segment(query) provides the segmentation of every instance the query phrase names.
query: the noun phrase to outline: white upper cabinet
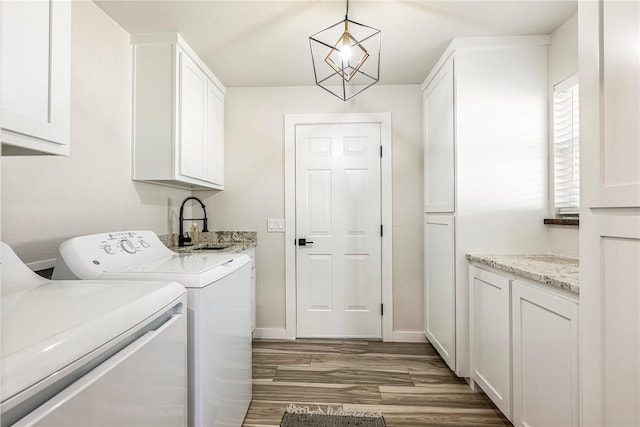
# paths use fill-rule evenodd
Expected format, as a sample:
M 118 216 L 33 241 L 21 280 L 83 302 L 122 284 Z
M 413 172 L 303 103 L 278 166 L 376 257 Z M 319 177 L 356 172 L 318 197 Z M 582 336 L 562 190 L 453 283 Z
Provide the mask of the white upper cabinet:
M 131 37 L 134 49 L 134 120 L 133 179 L 182 188 L 223 190 L 223 165 L 224 156 L 223 137 L 224 87 L 178 34 L 144 34 Z
M 581 189 L 582 205 L 586 207 L 629 207 L 640 206 L 640 127 L 637 122 L 640 116 L 640 3 L 636 1 L 595 1 L 581 3 L 579 8 L 580 54 L 580 87 Z
M 450 59 L 433 79 L 424 92 L 425 153 L 424 196 L 424 208 L 426 213 L 445 213 L 454 211 L 454 199 L 455 193 L 454 178 L 455 174 L 454 167 L 454 94 L 453 59 Z
M 69 155 L 70 131 L 70 3 L 66 1 L 9 1 L 2 4 L 1 34 L 2 70 L 2 155 L 52 154 Z

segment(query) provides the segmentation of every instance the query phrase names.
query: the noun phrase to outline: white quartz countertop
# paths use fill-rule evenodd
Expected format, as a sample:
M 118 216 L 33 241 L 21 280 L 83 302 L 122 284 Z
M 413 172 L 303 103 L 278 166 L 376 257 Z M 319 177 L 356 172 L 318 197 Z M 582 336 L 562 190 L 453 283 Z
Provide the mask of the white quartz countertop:
M 494 268 L 563 289 L 564 289 L 576 294 L 580 294 L 579 275 L 579 259 L 548 255 L 502 255 L 466 254 L 467 260 L 487 265 Z

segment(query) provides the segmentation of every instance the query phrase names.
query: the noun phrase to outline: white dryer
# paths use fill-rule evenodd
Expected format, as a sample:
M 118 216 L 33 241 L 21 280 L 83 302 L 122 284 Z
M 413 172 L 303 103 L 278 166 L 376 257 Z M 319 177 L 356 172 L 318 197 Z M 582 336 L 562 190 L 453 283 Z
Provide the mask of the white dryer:
M 188 304 L 188 324 L 189 418 L 189 425 L 197 427 L 241 426 L 249 406 L 252 394 L 251 363 L 251 265 L 248 255 L 215 253 L 208 251 L 184 254 L 171 251 L 160 241 L 156 234 L 150 231 L 126 231 L 83 236 L 70 239 L 61 245 L 53 277 L 57 279 L 66 278 L 124 280 L 171 280 L 179 282 L 187 288 Z
M 5 243 L 0 242 L 2 279 L 1 312 L 1 426 L 149 426 L 184 426 L 187 422 L 187 348 L 186 289 L 175 282 L 50 281 L 32 272 Z

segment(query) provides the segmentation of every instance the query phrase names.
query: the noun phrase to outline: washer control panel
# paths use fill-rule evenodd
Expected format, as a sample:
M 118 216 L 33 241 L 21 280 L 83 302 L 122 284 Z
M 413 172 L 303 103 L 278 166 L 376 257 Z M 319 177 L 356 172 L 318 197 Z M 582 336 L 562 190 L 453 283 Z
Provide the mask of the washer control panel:
M 166 247 L 154 232 L 149 230 L 139 231 L 122 231 L 81 236 L 67 240 L 60 245 L 58 260 L 61 268 L 54 269 L 54 276 L 58 279 L 71 279 L 81 277 L 92 278 L 98 278 L 104 271 L 124 265 L 128 265 L 155 258 L 176 255 L 173 251 Z M 77 271 L 76 277 L 66 277 L 67 272 Z M 67 264 L 65 268 L 61 266 Z
M 144 232 L 129 231 L 125 232 L 119 232 L 109 233 L 104 235 L 105 238 L 100 241 L 100 247 L 107 255 L 117 255 L 118 253 L 129 254 L 135 254 L 145 250 L 152 251 L 151 244 L 147 239 L 149 239 Z

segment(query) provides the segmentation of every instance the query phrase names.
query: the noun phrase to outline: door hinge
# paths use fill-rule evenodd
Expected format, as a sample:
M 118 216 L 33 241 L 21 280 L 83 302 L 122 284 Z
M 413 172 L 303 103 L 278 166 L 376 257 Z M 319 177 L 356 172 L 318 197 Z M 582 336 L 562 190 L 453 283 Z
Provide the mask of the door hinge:
M 382 303 L 381 302 L 380 309 L 381 316 L 384 315 L 384 304 Z
M 383 226 L 381 223 L 380 228 L 380 234 L 382 238 L 383 235 Z
M 383 156 L 383 147 L 384 146 L 380 145 L 380 158 L 384 157 Z

